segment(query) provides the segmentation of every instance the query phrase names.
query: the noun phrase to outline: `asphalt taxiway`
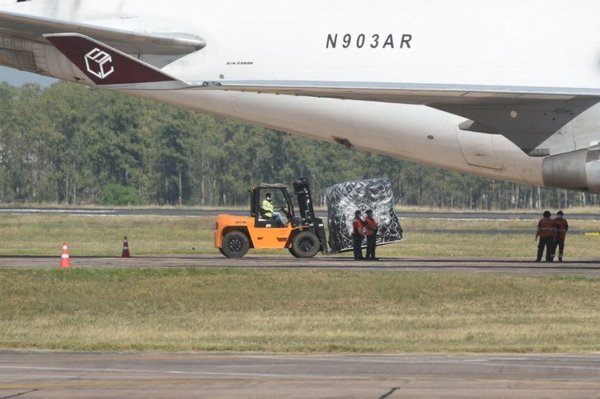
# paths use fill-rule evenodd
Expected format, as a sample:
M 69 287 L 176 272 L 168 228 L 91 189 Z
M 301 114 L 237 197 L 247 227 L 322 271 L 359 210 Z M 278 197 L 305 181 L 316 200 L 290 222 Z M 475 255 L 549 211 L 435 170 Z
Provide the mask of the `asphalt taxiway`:
M 228 258 L 218 255 L 197 255 L 193 256 L 144 256 L 127 258 L 115 257 L 71 257 L 72 267 L 77 268 L 243 268 L 266 269 L 315 269 L 332 270 L 433 272 L 473 272 L 507 274 L 544 275 L 568 275 L 600 278 L 600 259 L 572 260 L 561 262 L 535 262 L 530 259 L 486 259 L 474 258 L 470 259 L 448 258 L 383 258 L 378 261 L 355 261 L 348 257 L 336 256 L 320 256 L 310 259 L 297 259 L 291 256 L 264 256 L 250 255 L 240 259 Z M 0 257 L 0 268 L 59 268 L 60 257 Z
M 335 355 L 227 354 L 107 353 L 21 352 L 4 351 L 0 353 L 0 398 L 44 399 L 117 398 L 369 398 L 377 399 L 417 398 L 600 398 L 600 355 Z

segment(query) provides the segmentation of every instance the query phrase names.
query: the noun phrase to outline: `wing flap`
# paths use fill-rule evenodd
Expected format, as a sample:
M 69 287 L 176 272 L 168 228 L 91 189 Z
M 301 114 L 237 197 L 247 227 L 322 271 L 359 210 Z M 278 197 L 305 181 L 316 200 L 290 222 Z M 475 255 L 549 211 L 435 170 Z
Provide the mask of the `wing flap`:
M 540 100 L 527 103 L 504 105 L 500 104 L 492 105 L 454 104 L 430 104 L 435 108 L 468 118 L 468 122 L 460 125 L 461 130 L 498 134 L 502 134 L 518 146 L 526 153 L 532 154 L 540 144 L 580 114 L 598 102 L 598 98 L 583 98 L 567 100 Z
M 34 57 L 32 53 L 27 51 L 0 48 L 0 64 L 13 68 L 23 70 L 32 71 L 36 71 L 36 65 Z

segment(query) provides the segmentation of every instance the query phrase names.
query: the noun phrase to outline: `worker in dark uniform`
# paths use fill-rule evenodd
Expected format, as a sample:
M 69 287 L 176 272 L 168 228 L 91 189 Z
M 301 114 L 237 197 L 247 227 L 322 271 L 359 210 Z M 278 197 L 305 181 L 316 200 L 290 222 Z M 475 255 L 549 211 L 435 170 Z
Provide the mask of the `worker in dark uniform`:
M 378 225 L 373 216 L 373 211 L 369 209 L 366 212 L 367 216 L 365 219 L 365 232 L 367 240 L 366 259 L 369 260 L 379 260 L 375 256 L 376 240 Z
M 544 247 L 546 250 L 546 261 L 552 262 L 554 257 L 554 248 L 555 232 L 554 221 L 551 217 L 551 213 L 546 210 L 543 214 L 543 218 L 539 220 L 538 227 L 537 226 L 536 240 L 539 236 L 539 240 L 537 256 L 536 262 L 540 262 L 542 258 L 544 251 Z
M 558 254 L 558 261 L 562 263 L 563 257 L 564 249 L 566 234 L 569 228 L 567 220 L 564 217 L 563 211 L 558 211 L 557 216 L 554 220 L 554 225 L 556 237 L 555 240 L 555 246 L 554 253 L 556 253 L 557 246 L 559 251 Z
M 364 258 L 362 254 L 362 243 L 364 235 L 364 223 L 361 217 L 361 212 L 359 209 L 355 212 L 355 216 L 353 220 L 353 240 L 354 260 L 363 260 Z

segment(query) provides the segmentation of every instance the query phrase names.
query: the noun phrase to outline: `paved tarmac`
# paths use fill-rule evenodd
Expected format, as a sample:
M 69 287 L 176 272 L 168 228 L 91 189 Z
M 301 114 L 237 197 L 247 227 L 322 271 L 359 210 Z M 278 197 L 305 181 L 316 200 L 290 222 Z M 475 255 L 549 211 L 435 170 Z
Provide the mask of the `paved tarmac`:
M 310 259 L 297 259 L 291 256 L 262 256 L 250 255 L 240 259 L 227 258 L 221 255 L 198 255 L 196 256 L 146 256 L 126 258 L 116 257 L 71 257 L 72 267 L 78 268 L 236 268 L 277 269 L 313 269 L 336 270 L 377 271 L 396 272 L 400 271 L 423 272 L 472 272 L 506 274 L 543 275 L 567 275 L 600 278 L 600 259 L 571 260 L 560 263 L 535 262 L 529 259 L 494 259 L 422 258 L 381 258 L 378 262 L 354 261 L 350 257 L 334 256 L 320 256 Z M 58 268 L 60 257 L 0 257 L 0 268 Z
M 23 352 L 1 351 L 0 356 L 0 398 L 44 399 L 143 398 L 234 398 L 371 398 L 375 399 L 418 398 L 600 398 L 600 355 L 338 355 L 228 354 L 106 353 Z

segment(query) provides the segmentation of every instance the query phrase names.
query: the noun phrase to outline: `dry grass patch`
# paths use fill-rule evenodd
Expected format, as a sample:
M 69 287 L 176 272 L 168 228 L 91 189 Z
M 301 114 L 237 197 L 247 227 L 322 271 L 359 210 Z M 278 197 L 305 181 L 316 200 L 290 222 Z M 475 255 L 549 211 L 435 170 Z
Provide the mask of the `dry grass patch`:
M 413 233 L 409 231 L 405 234 L 406 240 L 399 243 L 377 248 L 377 255 L 383 257 L 401 257 L 478 258 L 522 258 L 535 259 L 537 250 L 537 243 L 534 239 L 534 235 L 522 235 L 500 234 L 493 235 L 483 234 L 453 234 Z M 571 235 L 567 237 L 565 253 L 565 260 L 574 259 L 600 259 L 600 237 L 576 235 Z
M 531 232 L 532 237 L 535 233 L 538 220 L 514 219 L 471 220 L 467 219 L 463 220 L 441 219 L 423 219 L 407 218 L 401 220 L 403 227 L 407 232 L 421 230 L 481 230 L 481 232 L 499 230 L 519 230 Z M 600 220 L 569 220 L 570 230 L 595 231 L 600 231 Z
M 66 215 L 3 215 L 0 225 L 0 256 L 60 256 L 62 241 L 68 241 L 71 256 L 120 256 L 123 237 L 128 235 L 131 252 L 134 256 L 180 254 L 219 254 L 213 247 L 214 217 L 90 216 Z M 385 257 L 477 257 L 488 258 L 519 257 L 532 258 L 535 254 L 537 245 L 534 241 L 535 222 L 515 220 L 497 221 L 470 221 L 402 219 L 406 241 L 378 249 L 378 254 Z M 585 237 L 572 234 L 567 237 L 566 258 L 600 258 L 600 237 Z M 483 232 L 498 230 L 522 230 L 531 234 L 442 234 L 425 232 L 438 229 L 447 230 L 479 230 Z M 596 221 L 570 221 L 571 229 L 600 231 L 600 223 Z M 290 255 L 285 251 L 264 251 L 261 253 Z
M 63 240 L 68 242 L 72 256 L 120 256 L 124 236 L 128 237 L 132 253 L 140 255 L 165 254 L 187 254 L 213 251 L 212 245 L 214 224 L 214 217 L 163 217 L 141 216 L 90 216 L 68 215 L 3 215 L 0 227 L 0 255 L 51 256 L 59 255 Z
M 314 352 L 441 352 L 515 352 L 580 352 L 600 350 L 600 311 L 597 306 L 600 296 L 600 280 L 577 278 L 545 278 L 452 274 L 322 271 L 208 270 L 32 270 L 0 270 L 0 347 L 81 350 L 212 350 Z

